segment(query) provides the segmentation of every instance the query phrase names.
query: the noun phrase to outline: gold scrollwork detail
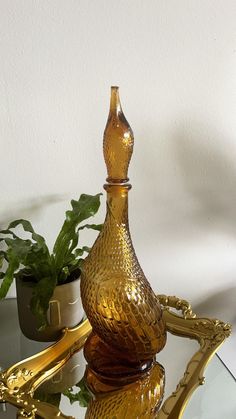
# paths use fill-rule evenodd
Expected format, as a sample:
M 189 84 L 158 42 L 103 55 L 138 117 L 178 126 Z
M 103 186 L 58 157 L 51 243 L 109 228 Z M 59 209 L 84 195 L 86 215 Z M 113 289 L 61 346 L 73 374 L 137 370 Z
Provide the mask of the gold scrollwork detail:
M 157 295 L 157 297 L 163 307 L 164 308 L 168 309 L 173 308 L 177 310 L 181 310 L 184 319 L 191 318 L 195 318 L 197 314 L 193 313 L 192 308 L 189 302 L 186 300 L 181 299 L 175 296 Z
M 161 294 L 158 298 L 165 309 L 164 314 L 167 326 L 167 330 L 174 334 L 193 339 L 195 339 L 199 342 L 200 346 L 199 350 L 195 353 L 187 365 L 185 372 L 178 384 L 175 391 L 166 399 L 156 417 L 158 419 L 179 419 L 181 418 L 187 403 L 192 393 L 199 385 L 203 385 L 205 381 L 203 374 L 208 363 L 218 348 L 231 333 L 231 326 L 228 324 L 216 319 L 198 318 L 192 311 L 191 305 L 187 301 L 179 299 L 176 297 L 169 297 Z M 171 311 L 169 307 L 182 311 L 183 318 Z
M 7 382 L 8 388 L 14 388 L 14 389 L 18 387 L 19 383 L 21 383 L 21 379 L 22 380 L 25 382 L 26 382 L 33 377 L 33 373 L 32 371 L 25 368 L 16 368 L 16 369 L 12 371 L 12 373 L 8 376 L 7 377 Z
M 0 401 L 8 402 L 15 406 L 19 409 L 18 414 L 18 418 L 27 418 L 33 419 L 36 415 L 44 419 L 54 418 L 69 419 L 74 419 L 70 416 L 64 415 L 58 408 L 47 403 L 41 402 L 33 398 L 35 390 L 47 379 L 56 373 L 76 351 L 80 350 L 83 346 L 87 337 L 92 329 L 87 319 L 82 324 L 72 329 L 64 329 L 62 338 L 57 342 L 41 352 L 33 356 L 14 365 L 4 372 L 0 373 Z

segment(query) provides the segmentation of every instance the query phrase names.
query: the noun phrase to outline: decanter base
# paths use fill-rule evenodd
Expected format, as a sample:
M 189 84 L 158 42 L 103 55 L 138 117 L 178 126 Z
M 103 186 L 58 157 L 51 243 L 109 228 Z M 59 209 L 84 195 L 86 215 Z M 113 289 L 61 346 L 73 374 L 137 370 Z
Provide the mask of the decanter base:
M 126 351 L 120 351 L 104 342 L 96 333 L 92 332 L 85 343 L 84 350 L 84 355 L 89 367 L 97 374 L 110 382 L 114 379 L 117 383 L 117 380 L 122 382 L 130 379 L 131 380 L 147 371 L 151 368 L 154 358 L 137 361 L 134 356 Z

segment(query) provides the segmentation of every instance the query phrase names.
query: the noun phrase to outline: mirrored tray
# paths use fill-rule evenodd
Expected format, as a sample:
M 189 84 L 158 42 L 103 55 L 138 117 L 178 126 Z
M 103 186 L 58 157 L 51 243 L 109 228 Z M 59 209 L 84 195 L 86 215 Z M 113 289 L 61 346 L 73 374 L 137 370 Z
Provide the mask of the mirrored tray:
M 85 366 L 82 350 L 85 341 L 91 330 L 90 323 L 86 319 L 82 324 L 73 329 L 64 329 L 62 338 L 56 343 L 26 359 L 15 364 L 1 373 L 0 378 L 0 401 L 9 403 L 17 408 L 17 418 L 72 418 L 81 419 L 86 417 L 86 408 L 79 408 L 77 402 L 76 414 L 71 410 L 68 395 L 68 388 L 71 394 L 78 393 L 78 387 L 73 387 L 83 377 Z M 230 334 L 231 330 L 230 325 L 216 319 L 198 318 L 192 311 L 191 307 L 187 301 L 174 297 L 160 295 L 158 296 L 163 308 L 168 332 L 168 342 L 165 349 L 157 356 L 157 360 L 167 369 L 166 380 L 166 396 L 158 412 L 153 414 L 152 418 L 162 419 L 166 418 L 175 419 L 182 417 L 186 405 L 195 389 L 200 385 L 204 384 L 204 370 L 218 348 Z M 175 377 L 176 373 L 180 374 L 175 382 L 176 389 L 170 384 L 170 376 Z M 183 368 L 178 368 L 178 354 L 182 356 Z M 113 397 L 119 397 L 120 392 L 116 391 Z M 188 346 L 191 338 L 190 351 L 185 351 Z M 67 394 L 67 402 L 62 403 L 62 399 L 64 399 Z M 101 419 L 110 417 L 104 414 Z M 51 396 L 39 397 L 46 394 Z M 124 419 L 117 414 L 117 418 Z M 56 397 L 60 399 L 55 403 Z

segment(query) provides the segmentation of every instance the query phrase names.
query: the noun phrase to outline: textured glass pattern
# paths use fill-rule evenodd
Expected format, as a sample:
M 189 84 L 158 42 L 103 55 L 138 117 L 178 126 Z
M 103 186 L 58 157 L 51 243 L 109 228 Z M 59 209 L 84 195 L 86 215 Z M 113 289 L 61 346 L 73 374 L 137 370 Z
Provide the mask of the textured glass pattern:
M 117 349 L 131 351 L 138 361 L 149 358 L 156 354 L 163 347 L 165 340 L 165 330 L 160 307 L 156 297 L 142 271 L 134 251 L 129 232 L 127 214 L 128 205 L 127 198 L 129 186 L 109 185 L 107 189 L 107 214 L 103 229 L 84 264 L 83 275 L 81 285 L 84 308 L 94 330 L 108 345 L 114 345 Z
M 93 328 L 93 338 L 89 339 L 85 346 L 85 356 L 88 362 L 93 362 L 93 367 L 100 371 L 101 362 L 95 363 L 95 357 L 99 362 L 99 356 L 95 356 L 95 352 L 102 354 L 102 346 L 95 338 L 96 334 L 103 343 L 116 351 L 116 359 L 121 358 L 125 364 L 125 359 L 137 364 L 142 370 L 141 363 L 147 360 L 152 360 L 155 354 L 162 349 L 165 344 L 166 338 L 165 326 L 160 305 L 145 276 L 140 266 L 133 247 L 130 235 L 128 221 L 128 192 L 131 186 L 126 183 L 128 166 L 132 152 L 133 136 L 126 148 L 125 144 L 126 132 L 130 137 L 132 132 L 121 110 L 117 88 L 113 88 L 112 92 L 110 113 L 104 135 L 104 154 L 107 165 L 109 183 L 104 186 L 107 193 L 107 214 L 103 228 L 84 263 L 81 281 L 81 293 L 84 309 Z M 122 130 L 119 129 L 122 121 Z
M 122 111 L 121 105 L 120 103 L 118 87 L 112 87 L 110 103 L 110 110 L 106 127 L 104 132 L 103 145 L 104 158 L 106 163 L 108 176 L 107 181 L 115 183 L 123 183 L 128 181 L 127 173 L 130 160 L 132 155 L 134 142 L 133 133 Z
M 164 383 L 164 370 L 156 361 L 152 366 L 149 372 L 145 374 L 133 383 L 129 383 L 122 388 L 118 386 L 106 385 L 101 385 L 96 375 L 89 370 L 87 372 L 87 380 L 90 384 L 90 388 L 95 396 L 94 400 L 91 400 L 87 410 L 85 418 L 88 419 L 129 419 L 133 418 L 137 419 L 146 418 L 150 419 L 155 418 L 163 397 Z M 97 388 L 101 389 L 98 393 Z

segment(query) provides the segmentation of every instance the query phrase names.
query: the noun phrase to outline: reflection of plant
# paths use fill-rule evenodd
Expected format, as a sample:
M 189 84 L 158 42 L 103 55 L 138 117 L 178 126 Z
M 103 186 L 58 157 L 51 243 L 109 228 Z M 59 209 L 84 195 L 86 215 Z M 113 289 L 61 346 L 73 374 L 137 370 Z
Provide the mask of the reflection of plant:
M 36 390 L 34 394 L 34 398 L 41 401 L 41 402 L 45 402 L 55 406 L 59 408 L 60 403 L 61 399 L 61 393 L 47 393 L 42 391 L 40 387 Z
M 33 288 L 33 296 L 30 303 L 31 310 L 37 319 L 39 329 L 43 329 L 47 324 L 47 318 L 46 314 L 49 306 L 49 301 L 56 286 L 62 284 L 69 282 L 79 277 L 82 262 L 83 260 L 82 255 L 90 250 L 87 246 L 78 247 L 79 232 L 85 228 L 101 231 L 101 225 L 91 224 L 86 224 L 80 225 L 83 221 L 95 215 L 99 209 L 100 203 L 100 193 L 94 196 L 90 195 L 82 194 L 78 201 L 72 200 L 71 203 L 72 208 L 66 212 L 66 218 L 55 242 L 51 255 L 43 237 L 35 232 L 30 222 L 22 219 L 11 222 L 6 230 L 0 231 L 0 242 L 4 242 L 6 246 L 6 250 L 0 250 L 0 268 L 2 268 L 4 259 L 7 263 L 7 267 L 5 272 L 0 272 L 0 279 L 3 279 L 0 289 L 0 299 L 5 297 L 14 278 L 20 279 L 31 284 Z M 16 236 L 14 229 L 20 225 L 26 233 L 30 233 L 31 238 L 27 239 Z
M 84 376 L 75 386 L 79 388 L 80 389 L 78 392 L 74 392 L 74 388 L 72 387 L 71 387 L 67 389 L 62 393 L 48 393 L 40 387 L 36 390 L 34 394 L 34 398 L 41 401 L 41 402 L 45 402 L 55 406 L 59 408 L 60 403 L 61 401 L 61 397 L 62 395 L 67 396 L 71 404 L 75 403 L 73 402 L 79 402 L 80 407 L 88 407 L 88 405 L 92 397 L 91 393 L 89 391 L 86 386 Z
M 71 404 L 72 404 L 77 401 L 78 401 L 81 407 L 87 407 L 89 403 L 92 398 L 92 396 L 87 387 L 85 383 L 85 381 L 84 377 L 80 380 L 81 381 L 74 386 L 78 387 L 80 389 L 77 393 L 73 392 L 73 387 L 68 389 L 63 392 L 64 395 L 69 398 Z

